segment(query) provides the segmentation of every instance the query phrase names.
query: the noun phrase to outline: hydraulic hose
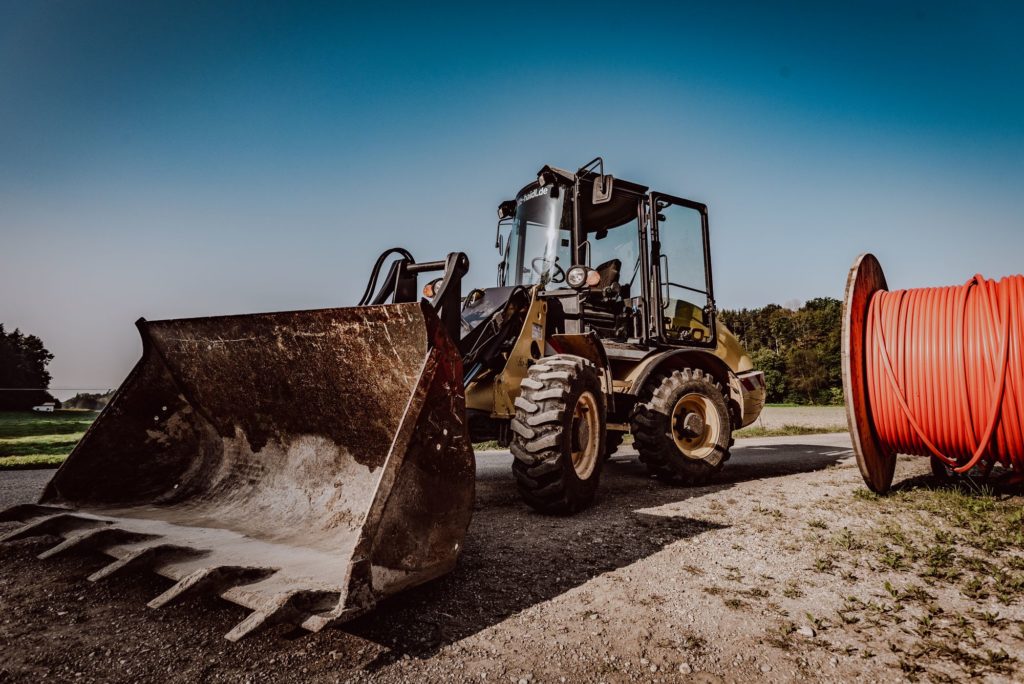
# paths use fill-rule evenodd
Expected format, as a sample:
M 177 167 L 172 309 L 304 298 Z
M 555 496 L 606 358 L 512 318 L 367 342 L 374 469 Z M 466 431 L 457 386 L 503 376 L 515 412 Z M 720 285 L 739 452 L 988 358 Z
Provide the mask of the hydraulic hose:
M 370 278 L 362 297 L 358 302 L 358 306 L 364 306 L 369 304 L 376 289 L 379 276 L 382 267 L 386 259 L 393 254 L 397 254 L 408 262 L 414 265 L 415 261 L 410 252 L 401 247 L 394 247 L 386 250 L 378 257 L 372 269 Z

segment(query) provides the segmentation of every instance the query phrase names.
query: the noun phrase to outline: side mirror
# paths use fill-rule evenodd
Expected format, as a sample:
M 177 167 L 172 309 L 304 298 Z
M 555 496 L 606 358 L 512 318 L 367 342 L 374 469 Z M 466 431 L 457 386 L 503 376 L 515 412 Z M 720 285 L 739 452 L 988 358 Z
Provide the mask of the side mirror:
M 504 243 L 503 239 L 503 235 L 499 232 L 496 244 L 496 247 L 500 254 L 504 254 L 504 250 L 503 247 Z
M 595 205 L 605 203 L 611 200 L 613 187 L 613 177 L 610 175 L 599 175 L 594 179 L 593 187 L 592 204 Z

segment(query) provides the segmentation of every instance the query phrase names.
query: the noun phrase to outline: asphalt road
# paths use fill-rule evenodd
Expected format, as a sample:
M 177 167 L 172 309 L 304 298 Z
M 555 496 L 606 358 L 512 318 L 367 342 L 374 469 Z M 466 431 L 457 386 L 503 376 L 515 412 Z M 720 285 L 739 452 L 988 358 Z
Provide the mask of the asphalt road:
M 723 474 L 728 480 L 743 480 L 754 479 L 760 475 L 767 476 L 805 470 L 807 466 L 808 446 L 825 447 L 824 451 L 816 450 L 816 456 L 834 459 L 853 457 L 848 432 L 807 436 L 739 439 L 732 451 L 732 456 Z M 46 484 L 55 471 L 50 469 L 10 471 L 0 473 L 0 510 L 17 504 L 33 502 L 37 500 Z M 512 455 L 506 450 L 477 452 L 477 481 L 486 489 L 506 481 L 510 491 L 513 487 L 511 472 Z M 643 473 L 643 468 L 636 460 L 636 451 L 624 445 L 616 453 L 605 472 L 605 480 L 619 481 L 624 477 L 628 481 Z

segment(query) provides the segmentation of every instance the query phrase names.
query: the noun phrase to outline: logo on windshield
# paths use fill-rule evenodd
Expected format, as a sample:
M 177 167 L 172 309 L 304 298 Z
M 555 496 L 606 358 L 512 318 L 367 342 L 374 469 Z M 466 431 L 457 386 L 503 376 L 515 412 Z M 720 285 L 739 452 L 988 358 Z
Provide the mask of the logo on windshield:
M 549 195 L 550 193 L 551 186 L 542 186 L 535 189 L 518 198 L 517 199 L 517 206 L 521 205 L 525 202 L 543 195 Z

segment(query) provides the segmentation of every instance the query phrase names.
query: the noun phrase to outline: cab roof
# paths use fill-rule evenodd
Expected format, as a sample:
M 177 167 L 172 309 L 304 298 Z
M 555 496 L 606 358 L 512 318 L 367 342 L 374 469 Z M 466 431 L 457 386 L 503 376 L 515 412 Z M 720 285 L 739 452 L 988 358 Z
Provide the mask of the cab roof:
M 649 187 L 617 178 L 613 179 L 611 200 L 597 204 L 592 203 L 594 179 L 599 178 L 599 174 L 589 171 L 578 174 L 545 164 L 538 172 L 538 180 L 525 186 L 517 193 L 517 197 L 529 190 L 540 185 L 541 179 L 547 177 L 562 181 L 566 184 L 574 184 L 579 181 L 581 186 L 580 201 L 580 217 L 582 226 L 587 233 L 595 232 L 623 224 L 637 216 L 637 202 L 639 197 L 647 193 Z

